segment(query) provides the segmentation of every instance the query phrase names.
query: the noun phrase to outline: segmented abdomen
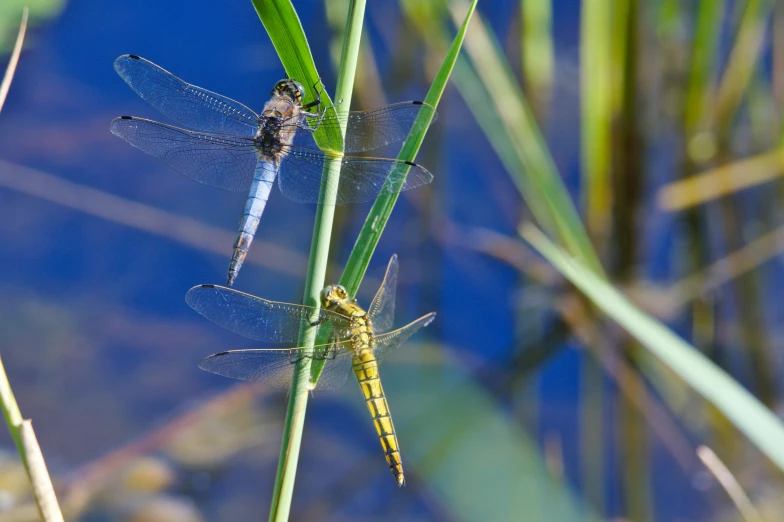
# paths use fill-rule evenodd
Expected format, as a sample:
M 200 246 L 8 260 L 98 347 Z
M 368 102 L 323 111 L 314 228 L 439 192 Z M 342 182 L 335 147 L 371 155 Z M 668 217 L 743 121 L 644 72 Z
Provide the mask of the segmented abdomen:
M 263 212 L 278 170 L 277 164 L 267 160 L 260 160 L 257 164 L 245 209 L 239 223 L 238 232 L 234 245 L 232 258 L 228 269 L 227 286 L 232 286 L 238 274 L 248 252 Z
M 399 486 L 404 486 L 405 482 L 399 446 L 388 405 L 379 377 L 377 361 L 369 349 L 364 349 L 354 356 L 352 361 L 353 369 L 357 377 L 378 434 L 388 464 Z

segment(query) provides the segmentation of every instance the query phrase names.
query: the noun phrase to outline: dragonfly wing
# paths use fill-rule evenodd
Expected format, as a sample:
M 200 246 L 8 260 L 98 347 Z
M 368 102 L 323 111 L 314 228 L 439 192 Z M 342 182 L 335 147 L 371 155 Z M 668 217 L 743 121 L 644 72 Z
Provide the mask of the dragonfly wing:
M 323 390 L 340 388 L 345 382 L 351 367 L 351 353 L 338 348 L 339 344 L 325 345 L 326 350 L 314 356 L 309 349 L 302 348 L 284 349 L 252 349 L 227 351 L 211 355 L 201 361 L 199 367 L 204 370 L 230 378 L 263 383 L 268 386 L 279 389 L 289 389 L 297 367 L 295 363 L 309 356 L 313 361 L 324 360 L 323 371 L 315 389 Z
M 368 310 L 369 317 L 371 318 L 376 329 L 383 332 L 391 329 L 393 325 L 395 308 L 396 289 L 398 278 L 398 265 L 397 256 L 395 253 L 390 260 L 388 266 L 384 279 L 371 304 Z
M 381 193 L 393 193 L 401 183 L 401 190 L 408 190 L 432 182 L 433 175 L 423 167 L 414 163 L 391 159 L 344 156 L 341 161 L 340 179 L 337 189 L 336 205 L 346 205 L 374 200 Z M 286 146 L 279 176 L 279 185 L 282 193 L 291 200 L 302 203 L 320 203 L 320 187 L 325 163 L 337 156 L 329 156 L 319 150 L 293 146 Z
M 249 138 L 253 136 L 258 126 L 258 115 L 243 104 L 226 97 L 187 83 L 146 59 L 131 55 L 122 55 L 115 60 L 114 67 L 117 72 L 137 94 L 160 112 L 185 127 L 199 131 L 234 135 Z
M 435 109 L 431 106 L 422 102 L 415 101 L 398 103 L 371 110 L 349 113 L 346 127 L 345 152 L 359 152 L 373 150 L 406 139 L 409 134 L 420 132 L 428 127 L 436 117 Z
M 342 124 L 346 131 L 344 143 L 344 152 L 349 153 L 370 151 L 404 140 L 409 134 L 419 132 L 429 126 L 436 117 L 436 111 L 431 105 L 417 101 L 406 101 L 366 111 L 358 111 L 339 116 L 330 108 L 318 124 L 318 118 L 303 116 L 298 123 L 299 127 L 318 125 L 327 129 L 338 128 Z M 309 131 L 296 134 L 295 143 L 309 147 L 313 146 L 308 140 Z
M 247 191 L 250 187 L 258 156 L 252 140 L 222 135 L 195 132 L 141 118 L 123 116 L 112 121 L 110 129 L 112 133 L 122 138 L 135 147 L 161 160 L 184 175 L 201 183 L 229 191 Z
M 375 335 L 375 349 L 374 353 L 377 359 L 381 360 L 386 353 L 402 344 L 412 336 L 416 332 L 420 329 L 428 325 L 434 320 L 436 313 L 432 312 L 410 323 L 407 325 L 395 330 L 381 334 Z
M 297 342 L 301 329 L 311 326 L 317 329 L 317 333 L 322 329 L 328 329 L 331 335 L 341 338 L 347 336 L 349 321 L 346 317 L 330 311 L 297 304 L 271 301 L 225 287 L 214 285 L 202 285 L 191 288 L 185 296 L 186 302 L 196 311 L 213 322 L 240 335 L 254 340 L 284 343 Z

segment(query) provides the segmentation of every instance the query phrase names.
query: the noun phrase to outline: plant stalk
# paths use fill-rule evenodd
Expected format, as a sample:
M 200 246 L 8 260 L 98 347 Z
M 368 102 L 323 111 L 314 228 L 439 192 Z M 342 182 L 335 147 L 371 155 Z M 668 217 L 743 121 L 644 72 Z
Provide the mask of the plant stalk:
M 304 358 L 297 366 L 291 388 L 284 427 L 282 444 L 269 518 L 270 522 L 283 522 L 288 520 L 293 492 L 308 397 L 308 383 L 310 372 L 310 358 Z M 316 307 L 320 306 L 320 292 L 324 286 L 340 170 L 340 155 L 326 165 L 320 193 L 320 201 L 316 213 L 303 304 Z M 335 99 L 339 102 L 334 109 L 340 114 L 348 113 L 350 106 L 365 9 L 365 0 L 352 0 L 349 5 L 347 22 L 335 95 Z M 315 339 L 315 329 L 307 328 L 300 333 L 300 346 L 313 346 Z M 341 127 L 341 137 L 345 136 L 345 127 Z
M 0 84 L 0 111 L 3 106 L 12 82 L 21 52 L 25 36 L 28 18 L 28 9 L 26 6 L 23 10 L 22 18 L 17 38 L 4 75 Z

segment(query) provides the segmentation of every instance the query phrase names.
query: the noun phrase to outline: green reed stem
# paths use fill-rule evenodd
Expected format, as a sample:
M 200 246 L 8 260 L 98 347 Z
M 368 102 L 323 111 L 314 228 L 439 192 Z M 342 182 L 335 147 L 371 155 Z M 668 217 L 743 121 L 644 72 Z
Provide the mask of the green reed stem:
M 580 49 L 581 58 L 582 157 L 587 227 L 593 239 L 599 243 L 599 251 L 606 240 L 610 224 L 610 211 L 612 207 L 612 193 L 610 186 L 611 123 L 613 106 L 612 49 L 612 4 L 606 0 L 585 2 L 582 20 Z
M 1 360 L 0 361 L 0 406 L 7 425 L 31 484 L 33 491 L 33 496 L 40 518 L 44 522 L 63 522 L 63 517 L 44 460 L 42 452 L 34 433 L 31 421 L 23 419 Z
M 310 374 L 310 358 L 304 358 L 297 368 L 292 382 L 284 428 L 282 444 L 269 518 L 270 522 L 283 522 L 288 520 L 293 492 L 308 397 L 308 378 Z M 303 304 L 318 307 L 320 303 L 320 292 L 324 286 L 340 170 L 340 155 L 324 167 L 326 171 L 322 181 L 320 196 L 321 203 L 317 208 L 303 300 Z M 341 103 L 334 109 L 340 114 L 348 113 L 350 105 L 365 8 L 365 0 L 354 0 L 350 2 L 336 90 L 336 99 Z M 315 339 L 315 329 L 309 328 L 300 333 L 300 346 L 313 346 Z M 341 138 L 345 136 L 345 127 L 341 127 Z
M 535 112 L 540 125 L 544 124 L 554 79 L 555 59 L 552 26 L 552 0 L 521 0 L 521 24 L 522 28 L 521 43 L 521 52 L 523 76 L 530 95 L 532 108 Z
M 10 433 L 19 454 L 26 468 L 25 453 L 22 444 L 19 429 L 23 419 L 3 366 L 1 359 L 0 361 L 0 409 L 1 409 Z
M 21 52 L 26 32 L 28 16 L 28 8 L 24 7 L 22 15 L 22 19 L 14 48 L 12 52 L 4 75 L 0 84 L 0 109 L 1 111 L 12 82 Z

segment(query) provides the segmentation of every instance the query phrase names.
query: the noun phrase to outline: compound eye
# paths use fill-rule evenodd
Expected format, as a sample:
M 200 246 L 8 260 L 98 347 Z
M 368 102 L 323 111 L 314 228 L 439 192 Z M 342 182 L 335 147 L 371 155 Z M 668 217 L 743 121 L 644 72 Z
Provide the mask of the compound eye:
M 303 100 L 305 96 L 305 90 L 302 84 L 296 81 L 293 81 L 293 82 L 297 89 L 298 96 L 298 100 Z
M 335 290 L 333 286 L 326 286 L 322 291 L 322 299 L 328 301 L 334 301 L 334 290 Z
M 288 82 L 288 80 L 279 80 L 275 85 L 271 93 L 272 95 L 277 94 L 279 94 L 285 91 L 286 86 Z

